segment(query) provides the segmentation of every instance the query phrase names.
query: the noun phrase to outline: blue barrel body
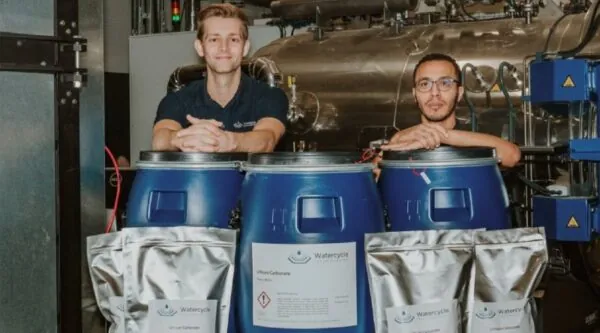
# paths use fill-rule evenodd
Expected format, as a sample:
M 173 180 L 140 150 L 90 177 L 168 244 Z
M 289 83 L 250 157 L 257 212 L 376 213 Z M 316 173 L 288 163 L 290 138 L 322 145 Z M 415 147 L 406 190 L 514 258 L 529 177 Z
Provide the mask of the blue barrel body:
M 189 225 L 228 228 L 232 212 L 238 204 L 244 174 L 239 167 L 239 163 L 247 159 L 247 154 L 220 154 L 165 152 L 142 152 L 130 193 L 127 206 L 127 227 L 150 226 L 166 226 Z
M 239 164 L 247 159 L 247 154 L 162 152 L 141 152 L 136 174 L 128 199 L 126 227 L 170 226 L 189 225 L 223 228 L 229 228 L 238 208 L 242 183 L 244 176 Z M 228 328 L 229 333 L 237 333 L 235 319 L 236 315 L 235 296 L 236 290 L 234 285 Z
M 381 173 L 379 185 L 389 224 L 392 231 L 405 231 L 439 229 L 471 229 L 476 228 L 499 229 L 509 228 L 511 219 L 508 196 L 493 149 L 481 148 L 463 148 L 441 147 L 431 151 L 395 152 L 385 152 L 381 164 Z
M 240 241 L 240 273 L 238 289 L 239 333 L 272 333 L 276 332 L 321 333 L 372 333 L 374 329 L 371 303 L 364 257 L 364 233 L 382 232 L 385 228 L 381 202 L 372 173 L 372 165 L 353 164 L 360 156 L 350 153 L 276 153 L 251 155 L 249 164 L 245 168 L 246 174 L 242 189 L 242 221 Z

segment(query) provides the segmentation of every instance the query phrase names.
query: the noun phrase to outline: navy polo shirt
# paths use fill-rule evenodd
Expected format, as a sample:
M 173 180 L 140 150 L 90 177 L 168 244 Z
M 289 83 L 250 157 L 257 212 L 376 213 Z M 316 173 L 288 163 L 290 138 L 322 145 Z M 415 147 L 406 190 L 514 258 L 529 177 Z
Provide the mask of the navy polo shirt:
M 155 122 L 165 119 L 177 121 L 184 128 L 191 126 L 185 116 L 188 114 L 199 119 L 213 119 L 223 123 L 224 130 L 234 132 L 244 132 L 251 131 L 259 120 L 266 117 L 271 117 L 279 120 L 285 125 L 287 124 L 288 98 L 282 89 L 272 87 L 261 81 L 252 78 L 242 72 L 240 84 L 236 93 L 230 102 L 224 108 L 212 99 L 208 93 L 205 79 L 194 81 L 177 92 L 170 92 L 163 98 L 159 104 Z

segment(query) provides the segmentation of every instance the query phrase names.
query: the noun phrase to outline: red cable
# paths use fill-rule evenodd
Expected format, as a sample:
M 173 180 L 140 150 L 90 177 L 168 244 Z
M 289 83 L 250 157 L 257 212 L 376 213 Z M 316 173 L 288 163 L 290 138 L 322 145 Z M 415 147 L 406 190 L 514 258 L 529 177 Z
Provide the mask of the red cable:
M 115 169 L 116 174 L 117 178 L 117 188 L 116 195 L 110 220 L 106 228 L 105 233 L 110 233 L 111 230 L 116 216 L 117 208 L 119 200 L 121 188 L 121 177 L 118 164 L 114 156 L 108 147 L 104 147 L 106 153 L 108 154 L 110 158 Z
M 364 150 L 359 160 L 354 163 L 362 163 L 367 161 L 373 158 L 376 154 L 376 152 L 372 149 L 369 148 L 369 149 Z
M 411 170 L 414 175 L 417 176 L 421 176 L 421 172 L 422 173 L 426 171 L 426 168 L 422 169 L 422 171 L 419 171 L 414 168 Z M 409 157 L 409 161 L 413 161 L 412 157 Z

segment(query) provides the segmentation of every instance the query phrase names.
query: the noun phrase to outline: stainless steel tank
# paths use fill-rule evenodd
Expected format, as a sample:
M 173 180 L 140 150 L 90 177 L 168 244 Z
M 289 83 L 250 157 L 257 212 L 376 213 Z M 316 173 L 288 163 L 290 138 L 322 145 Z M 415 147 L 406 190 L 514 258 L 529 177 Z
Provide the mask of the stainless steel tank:
M 247 4 L 263 7 L 269 7 L 271 3 L 274 0 L 244 0 L 244 3 Z
M 516 141 L 524 146 L 524 110 L 533 115 L 533 140 L 527 140 L 528 149 L 534 144 L 545 149 L 552 143 L 566 141 L 578 131 L 590 131 L 589 119 L 570 119 L 538 109 L 531 110 L 521 101 L 522 91 L 528 82 L 524 75 L 524 62 L 537 52 L 543 51 L 555 19 L 535 19 L 528 25 L 524 19 L 502 19 L 491 21 L 482 21 L 403 27 L 396 33 L 394 29 L 382 28 L 326 32 L 324 40 L 315 40 L 313 33 L 307 33 L 278 40 L 258 50 L 253 57 L 258 60 L 256 66 L 281 75 L 286 85 L 288 76 L 295 76 L 297 95 L 296 110 L 301 116 L 292 123 L 286 139 L 292 142 L 293 148 L 327 150 L 364 148 L 371 141 L 390 136 L 395 129 L 402 129 L 418 123 L 420 114 L 412 95 L 412 72 L 417 61 L 428 53 L 446 53 L 456 58 L 462 68 L 467 62 L 475 66 L 485 82 L 480 82 L 472 72 L 468 71 L 465 82 L 466 94 L 474 104 L 480 131 L 507 137 L 509 119 L 506 99 L 497 85 L 499 64 L 506 61 L 516 67 L 517 71 L 513 73 L 507 69 L 503 76 L 517 115 Z M 587 195 L 596 175 L 589 175 L 590 166 L 583 163 L 566 163 L 549 155 L 525 155 L 523 165 L 503 173 L 513 210 L 513 222 L 515 226 L 531 225 L 530 214 L 531 182 L 542 188 L 550 184 L 569 185 L 573 195 Z M 557 25 L 548 42 L 548 51 L 569 50 L 576 46 L 592 20 L 589 15 L 580 14 L 566 17 Z M 596 248 L 590 255 L 582 251 L 571 256 L 592 268 L 591 272 L 598 272 L 600 253 Z M 597 58 L 600 54 L 600 37 L 597 33 L 579 55 Z M 469 109 L 463 100 L 456 111 L 460 122 L 470 122 Z M 581 273 L 577 276 L 597 286 L 596 291 L 600 290 L 600 274 Z M 524 169 L 529 185 L 525 186 L 521 174 Z
M 273 14 L 284 19 L 307 19 L 314 18 L 318 14 L 326 17 L 381 14 L 385 8 L 393 12 L 414 11 L 419 4 L 419 0 L 316 0 L 278 0 L 271 2 L 270 6 Z
M 502 61 L 516 66 L 517 72 L 504 71 L 504 80 L 518 114 L 516 138 L 523 145 L 521 103 L 524 58 L 543 50 L 551 27 L 556 19 L 536 19 L 529 25 L 522 19 L 503 19 L 498 20 L 413 26 L 402 27 L 398 32 L 389 28 L 376 28 L 325 32 L 323 40 L 316 40 L 313 33 L 305 33 L 278 40 L 258 50 L 253 57 L 263 57 L 272 60 L 287 82 L 288 76 L 294 75 L 297 88 L 297 105 L 303 116 L 291 126 L 290 134 L 295 142 L 300 140 L 317 144 L 319 150 L 340 149 L 356 149 L 359 141 L 375 140 L 390 134 L 390 129 L 401 129 L 419 123 L 419 113 L 412 95 L 412 71 L 417 61 L 426 54 L 434 52 L 449 54 L 458 60 L 460 66 L 470 63 L 477 67 L 485 82 L 479 82 L 472 72 L 467 72 L 465 83 L 466 95 L 474 103 L 480 131 L 507 137 L 508 112 L 505 97 L 498 87 L 498 67 Z M 550 51 L 571 49 L 577 45 L 584 28 L 584 14 L 567 16 L 557 26 L 548 44 Z M 568 137 L 569 130 L 565 120 L 536 112 L 536 144 L 544 145 Z M 600 38 L 597 34 L 580 53 L 586 55 L 600 54 Z M 456 111 L 460 121 L 469 122 L 469 111 L 463 100 Z

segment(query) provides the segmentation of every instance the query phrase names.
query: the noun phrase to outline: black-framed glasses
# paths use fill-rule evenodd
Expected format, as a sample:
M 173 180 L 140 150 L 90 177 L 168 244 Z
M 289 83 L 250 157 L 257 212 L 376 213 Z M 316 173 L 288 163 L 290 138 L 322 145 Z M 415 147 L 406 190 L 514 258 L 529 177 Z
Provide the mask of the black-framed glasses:
M 440 91 L 447 91 L 454 87 L 454 85 L 459 83 L 459 81 L 453 78 L 449 77 L 443 77 L 436 80 L 429 79 L 425 78 L 418 81 L 415 86 L 416 89 L 421 92 L 429 92 L 432 88 L 435 83 Z

